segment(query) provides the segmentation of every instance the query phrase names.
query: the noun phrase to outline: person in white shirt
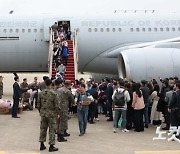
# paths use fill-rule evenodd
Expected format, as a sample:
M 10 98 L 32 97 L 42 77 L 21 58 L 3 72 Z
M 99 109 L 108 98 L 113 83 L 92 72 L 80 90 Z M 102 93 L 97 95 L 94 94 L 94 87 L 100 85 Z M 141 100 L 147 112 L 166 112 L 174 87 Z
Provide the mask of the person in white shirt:
M 57 69 L 57 73 L 59 73 L 62 77 L 64 80 L 64 76 L 66 71 L 66 66 L 62 64 L 60 65 L 59 65 Z
M 121 81 L 119 81 L 119 88 L 116 90 L 114 92 L 112 96 L 113 102 L 113 108 L 115 112 L 113 121 L 114 127 L 113 131 L 114 131 L 115 134 L 117 131 L 118 126 L 118 122 L 121 116 L 122 116 L 123 121 L 122 125 L 123 129 L 122 132 L 128 132 L 130 131 L 126 129 L 126 125 L 127 121 L 126 117 L 127 113 L 127 102 L 131 101 L 130 100 L 130 96 L 128 91 L 124 89 L 124 86 L 125 84 L 123 80 Z

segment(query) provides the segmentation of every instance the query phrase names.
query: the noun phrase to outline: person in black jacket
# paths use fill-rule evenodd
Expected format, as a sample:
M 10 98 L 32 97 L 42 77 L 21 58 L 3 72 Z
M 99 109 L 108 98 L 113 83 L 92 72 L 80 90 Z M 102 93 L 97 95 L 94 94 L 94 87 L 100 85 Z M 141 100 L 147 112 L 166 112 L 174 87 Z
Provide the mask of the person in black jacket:
M 113 87 L 109 78 L 106 78 L 105 80 L 107 87 L 106 91 L 105 91 L 107 102 L 106 101 L 107 109 L 108 113 L 109 111 L 109 119 L 106 120 L 109 121 L 113 121 L 112 105 L 113 100 L 112 99 L 113 91 Z
M 19 105 L 19 100 L 21 96 L 21 91 L 20 87 L 18 83 L 19 81 L 19 77 L 17 76 L 14 77 L 15 83 L 13 85 L 13 102 L 12 113 L 12 117 L 15 118 L 21 118 L 17 116 L 18 109 Z
M 160 93 L 158 95 L 160 98 L 158 102 L 157 109 L 158 112 L 162 112 L 164 116 L 165 120 L 166 126 L 161 129 L 165 130 L 169 130 L 170 125 L 169 120 L 168 107 L 168 103 L 165 102 L 165 97 L 167 92 L 170 91 L 169 84 L 168 80 L 167 79 L 163 79 L 165 80 L 162 80 L 162 87 Z
M 89 90 L 88 91 L 89 94 L 92 95 L 93 99 L 94 97 L 94 102 L 91 102 L 90 106 L 89 104 L 89 111 L 88 120 L 90 124 L 94 124 L 94 121 L 93 121 L 95 117 L 95 115 L 97 111 L 97 101 L 98 97 L 97 86 L 96 84 L 93 84 L 92 88 Z
M 145 121 L 145 127 L 148 128 L 149 120 L 148 110 L 149 106 L 149 97 L 150 91 L 148 87 L 146 86 L 147 82 L 148 81 L 142 80 L 141 82 L 141 86 L 140 90 L 142 91 L 144 101 L 145 107 L 143 110 L 144 117 Z
M 174 93 L 173 91 L 172 99 L 169 105 L 170 116 L 170 120 L 171 126 L 178 126 L 176 127 L 180 126 L 180 118 L 178 118 L 177 114 L 176 116 L 176 111 L 177 109 L 180 110 L 180 80 L 178 81 L 176 81 L 175 87 L 176 91 Z

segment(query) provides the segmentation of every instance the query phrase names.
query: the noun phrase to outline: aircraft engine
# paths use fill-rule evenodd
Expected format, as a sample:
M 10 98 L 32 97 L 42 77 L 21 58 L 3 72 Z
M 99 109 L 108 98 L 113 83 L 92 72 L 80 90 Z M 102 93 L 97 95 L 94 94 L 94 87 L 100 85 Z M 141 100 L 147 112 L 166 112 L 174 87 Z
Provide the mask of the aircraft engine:
M 149 80 L 153 78 L 158 79 L 156 78 L 160 77 L 164 78 L 172 76 L 176 76 L 180 77 L 180 49 L 172 48 L 135 48 L 137 49 L 132 49 L 123 51 L 119 54 L 118 59 L 118 69 L 119 77 L 122 78 L 126 78 L 130 80 L 132 80 L 139 81 L 144 79 Z

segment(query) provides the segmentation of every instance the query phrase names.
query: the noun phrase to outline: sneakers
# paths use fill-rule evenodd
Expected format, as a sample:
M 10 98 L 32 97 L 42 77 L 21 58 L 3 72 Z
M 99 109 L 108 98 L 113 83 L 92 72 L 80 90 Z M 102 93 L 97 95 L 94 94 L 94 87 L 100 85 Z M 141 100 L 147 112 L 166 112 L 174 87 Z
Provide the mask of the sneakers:
M 125 129 L 123 129 L 122 132 L 129 132 L 129 130 Z
M 95 118 L 96 121 L 100 121 L 99 118 Z
M 79 136 L 84 136 L 84 133 L 80 133 Z
M 117 133 L 117 132 L 116 128 L 113 128 L 113 132 L 116 133 Z

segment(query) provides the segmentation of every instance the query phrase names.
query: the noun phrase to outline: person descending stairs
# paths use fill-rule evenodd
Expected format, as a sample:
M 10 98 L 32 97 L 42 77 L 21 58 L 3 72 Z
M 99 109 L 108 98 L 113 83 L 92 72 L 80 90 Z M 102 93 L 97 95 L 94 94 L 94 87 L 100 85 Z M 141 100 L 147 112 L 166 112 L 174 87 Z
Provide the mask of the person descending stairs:
M 53 49 L 52 48 L 53 56 L 51 58 L 53 59 L 50 67 L 51 67 L 51 78 L 53 79 L 57 79 L 55 78 L 60 77 L 64 79 L 65 80 L 71 80 L 73 83 L 75 80 L 75 72 L 74 51 L 73 40 L 66 40 L 66 37 L 62 37 L 62 33 L 60 33 L 60 34 L 57 38 L 52 41 Z M 62 64 L 65 65 L 65 74 L 61 74 L 61 72 L 57 72 L 58 70 L 58 66 Z M 53 31 L 52 34 L 50 35 L 53 35 Z M 54 38 L 53 36 L 50 37 Z M 58 52 L 58 57 L 57 55 Z

